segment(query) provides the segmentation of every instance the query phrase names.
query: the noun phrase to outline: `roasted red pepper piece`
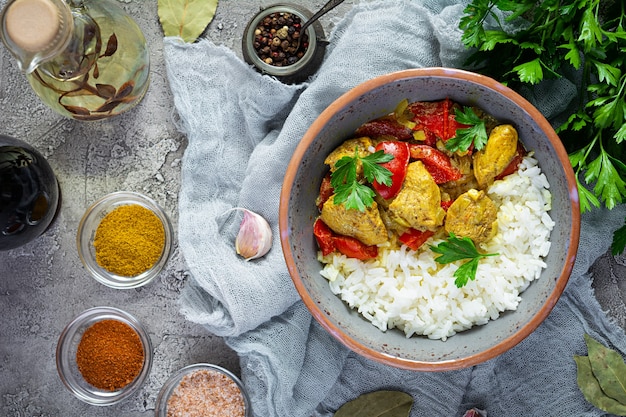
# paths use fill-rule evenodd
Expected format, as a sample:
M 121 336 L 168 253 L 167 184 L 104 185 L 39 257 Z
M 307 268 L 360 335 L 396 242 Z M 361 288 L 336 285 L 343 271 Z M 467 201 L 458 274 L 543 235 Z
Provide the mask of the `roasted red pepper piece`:
M 378 257 L 378 248 L 374 245 L 366 245 L 357 239 L 352 237 L 335 234 L 322 220 L 318 218 L 315 222 L 313 228 L 313 233 L 317 243 L 324 256 L 325 256 L 337 250 L 345 256 L 362 260 L 372 259 Z
M 332 196 L 334 192 L 334 188 L 332 187 L 331 182 L 330 173 L 327 174 L 323 179 L 320 186 L 320 190 L 319 195 L 317 201 L 317 208 L 321 211 L 323 204 Z
M 366 136 L 371 137 L 388 136 L 392 136 L 400 140 L 407 140 L 413 138 L 413 133 L 411 129 L 401 124 L 391 117 L 384 117 L 367 122 L 360 126 L 355 132 L 355 136 Z
M 517 150 L 516 154 L 509 164 L 500 174 L 495 177 L 496 180 L 499 180 L 518 171 L 518 168 L 526 154 L 526 151 L 522 144 L 518 140 L 517 146 Z
M 362 260 L 375 259 L 378 255 L 378 247 L 375 245 L 366 245 L 357 239 L 352 237 L 340 235 L 336 235 L 333 239 L 335 246 L 339 252 L 348 257 Z
M 447 182 L 460 179 L 463 175 L 459 169 L 452 165 L 449 157 L 444 153 L 435 148 L 426 145 L 414 144 L 410 144 L 409 146 L 411 158 L 423 161 L 425 167 L 438 185 Z
M 424 130 L 428 137 L 428 133 L 431 132 L 437 137 L 445 141 L 457 135 L 455 130 L 469 126 L 457 122 L 455 114 L 453 110 L 454 102 L 448 99 L 434 102 L 415 102 L 410 104 L 408 108 L 415 116 L 413 120 L 417 125 L 414 130 Z M 434 143 L 425 143 L 429 145 L 434 145 Z
M 322 220 L 318 218 L 315 222 L 313 228 L 313 232 L 318 245 L 324 256 L 328 255 L 336 250 L 336 248 L 333 237 L 334 237 L 334 233 L 332 231 Z
M 450 118 L 454 119 L 454 114 L 451 110 L 453 103 L 450 99 L 431 102 L 415 102 L 410 104 L 408 108 L 415 116 L 413 120 L 417 125 L 415 130 L 423 129 L 432 132 L 438 137 L 445 141 L 455 135 L 455 130 L 450 130 Z
M 454 201 L 455 200 L 442 200 L 440 204 L 443 209 L 447 212 L 447 211 Z
M 391 160 L 380 165 L 389 170 L 392 174 L 391 178 L 392 184 L 389 186 L 374 181 L 372 185 L 375 191 L 379 193 L 382 198 L 387 199 L 391 199 L 397 195 L 401 188 L 407 173 L 407 169 L 410 158 L 409 146 L 406 142 L 396 141 L 385 141 L 379 143 L 375 148 L 376 151 L 383 150 L 385 154 L 390 154 L 395 157 Z
M 444 123 L 444 117 L 442 117 L 444 106 L 444 101 L 439 101 L 435 102 L 414 102 L 409 104 L 408 108 L 415 116 L 413 120 L 416 124 L 415 130 L 423 130 L 432 132 L 438 137 L 443 139 L 446 135 Z
M 427 129 L 424 130 L 425 137 L 423 141 L 420 142 L 424 144 L 424 145 L 433 146 L 435 146 L 437 142 L 437 136 L 431 131 Z
M 413 250 L 419 249 L 428 239 L 434 235 L 434 232 L 430 231 L 422 231 L 412 228 L 409 229 L 409 230 L 402 234 L 399 238 L 400 241 Z

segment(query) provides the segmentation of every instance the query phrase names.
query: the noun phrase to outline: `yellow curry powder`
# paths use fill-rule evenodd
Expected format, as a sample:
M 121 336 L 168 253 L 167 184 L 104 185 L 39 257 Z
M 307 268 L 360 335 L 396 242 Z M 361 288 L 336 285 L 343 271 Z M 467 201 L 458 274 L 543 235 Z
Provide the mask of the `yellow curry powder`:
M 165 241 L 165 230 L 161 221 L 151 210 L 136 204 L 131 204 L 118 207 L 106 215 L 99 224 L 95 234 L 94 244 L 97 264 L 108 271 L 121 276 L 132 277 L 140 274 L 151 268 L 158 260 L 163 250 Z

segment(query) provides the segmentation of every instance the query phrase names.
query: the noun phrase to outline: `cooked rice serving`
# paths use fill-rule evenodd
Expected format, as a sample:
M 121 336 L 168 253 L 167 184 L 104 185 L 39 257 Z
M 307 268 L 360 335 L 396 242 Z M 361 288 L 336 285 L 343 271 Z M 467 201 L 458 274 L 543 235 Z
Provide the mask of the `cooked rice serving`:
M 463 261 L 440 266 L 434 259 L 437 255 L 430 250 L 429 245 L 436 245 L 443 240 L 431 238 L 416 252 L 403 245 L 398 249 L 392 249 L 389 244 L 379 245 L 379 255 L 375 260 L 361 261 L 335 252 L 323 258 L 320 251 L 317 257 L 325 265 L 320 274 L 329 281 L 331 291 L 382 331 L 394 328 L 404 331 L 407 337 L 425 335 L 432 339 L 444 340 L 457 333 L 498 318 L 503 311 L 516 309 L 521 299 L 520 295 L 532 281 L 538 278 L 546 265 L 543 259 L 550 250 L 550 233 L 555 224 L 549 215 L 551 200 L 548 181 L 538 166 L 531 154 L 524 159 L 517 173 L 495 182 L 487 191 L 489 196 L 499 207 L 497 217 L 498 225 L 497 234 L 493 239 L 478 246 L 479 252 L 499 254 L 480 259 L 475 279 L 461 288 L 455 286 L 453 274 Z

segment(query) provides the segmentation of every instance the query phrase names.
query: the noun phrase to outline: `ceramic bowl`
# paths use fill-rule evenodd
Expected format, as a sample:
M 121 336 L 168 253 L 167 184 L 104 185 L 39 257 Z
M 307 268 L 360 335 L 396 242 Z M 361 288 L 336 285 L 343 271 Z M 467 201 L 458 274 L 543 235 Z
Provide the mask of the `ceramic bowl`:
M 362 83 L 340 97 L 321 113 L 305 134 L 294 152 L 285 175 L 280 203 L 279 223 L 281 243 L 289 273 L 303 301 L 317 321 L 334 337 L 353 351 L 370 359 L 396 367 L 424 371 L 440 371 L 464 368 L 489 360 L 512 348 L 534 331 L 549 314 L 564 290 L 573 266 L 578 246 L 580 219 L 576 182 L 566 151 L 549 123 L 536 108 L 515 92 L 490 78 L 459 70 L 440 68 L 427 68 L 401 71 L 381 76 Z M 467 105 L 476 105 L 502 121 L 514 121 L 525 148 L 532 150 L 549 182 L 552 195 L 551 215 L 556 224 L 551 234 L 551 248 L 545 260 L 547 264 L 540 277 L 522 293 L 522 300 L 516 311 L 503 312 L 498 319 L 459 333 L 443 341 L 420 336 L 406 337 L 404 333 L 394 329 L 383 333 L 331 292 L 328 282 L 319 274 L 322 266 L 317 259 L 317 247 L 312 230 L 313 221 L 319 215 L 315 203 L 322 178 L 328 170 L 324 163 L 325 157 L 364 122 L 391 113 L 400 101 L 434 101 L 446 98 Z
M 167 263 L 173 246 L 173 229 L 168 217 L 160 206 L 153 199 L 138 193 L 121 191 L 109 194 L 97 200 L 87 209 L 79 224 L 77 234 L 77 246 L 79 256 L 85 267 L 94 279 L 111 288 L 123 289 L 136 288 L 148 284 L 159 274 Z M 94 246 L 94 241 L 97 229 L 103 218 L 109 213 L 119 207 L 134 204 L 139 205 L 153 212 L 162 223 L 165 234 L 165 239 L 163 249 L 159 258 L 151 268 L 137 275 L 129 277 L 116 274 L 100 266 L 96 259 L 96 250 Z
M 261 73 L 273 76 L 285 83 L 290 84 L 303 82 L 317 70 L 322 63 L 327 43 L 322 25 L 317 21 L 310 25 L 306 31 L 309 41 L 309 45 L 303 57 L 294 64 L 280 67 L 268 64 L 259 57 L 254 47 L 256 29 L 264 18 L 274 13 L 289 13 L 298 16 L 303 23 L 313 15 L 309 10 L 299 5 L 288 3 L 281 3 L 268 6 L 257 13 L 246 26 L 242 39 L 242 51 L 244 59 L 248 64 L 252 65 Z
M 95 307 L 82 312 L 65 327 L 59 338 L 56 353 L 56 359 L 57 369 L 61 380 L 66 388 L 81 401 L 94 405 L 106 406 L 118 403 L 132 395 L 142 386 L 150 372 L 153 354 L 151 342 L 148 333 L 141 323 L 132 315 L 122 310 L 111 307 Z M 87 382 L 79 370 L 76 360 L 76 355 L 80 341 L 86 330 L 96 323 L 104 320 L 115 320 L 130 326 L 138 335 L 142 343 L 144 355 L 144 362 L 140 372 L 133 381 L 120 389 L 112 391 L 96 388 Z
M 250 401 L 247 393 L 240 379 L 231 372 L 224 368 L 213 364 L 203 363 L 199 363 L 187 366 L 174 373 L 164 384 L 158 395 L 155 407 L 155 417 L 166 417 L 168 414 L 168 402 L 184 378 L 198 372 L 207 371 L 213 374 L 218 374 L 225 377 L 235 385 L 227 384 L 231 387 L 236 387 L 242 396 L 244 407 L 244 414 L 238 417 L 247 417 L 252 416 Z M 192 388 L 186 393 L 181 393 L 181 397 L 187 396 L 188 404 L 194 403 L 197 404 L 203 402 L 203 398 L 196 398 L 201 393 L 206 394 L 211 391 L 209 395 L 216 395 L 216 398 L 233 398 L 230 395 L 224 396 L 210 390 L 216 389 L 212 386 L 211 388 L 201 389 Z M 187 410 L 190 415 L 195 415 L 191 410 Z

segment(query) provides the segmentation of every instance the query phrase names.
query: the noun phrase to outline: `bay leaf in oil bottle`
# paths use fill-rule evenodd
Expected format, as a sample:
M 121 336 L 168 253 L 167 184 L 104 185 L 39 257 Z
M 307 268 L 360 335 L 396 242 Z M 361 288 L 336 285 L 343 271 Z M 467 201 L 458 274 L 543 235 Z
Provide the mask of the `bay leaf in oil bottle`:
M 334 415 L 334 417 L 408 417 L 413 403 L 413 399 L 411 395 L 400 391 L 382 390 L 362 395 L 351 401 L 341 406 Z

